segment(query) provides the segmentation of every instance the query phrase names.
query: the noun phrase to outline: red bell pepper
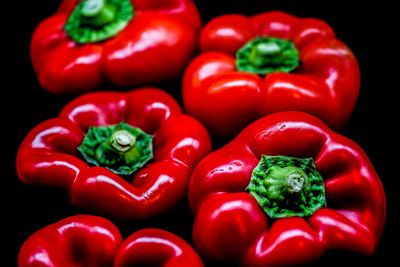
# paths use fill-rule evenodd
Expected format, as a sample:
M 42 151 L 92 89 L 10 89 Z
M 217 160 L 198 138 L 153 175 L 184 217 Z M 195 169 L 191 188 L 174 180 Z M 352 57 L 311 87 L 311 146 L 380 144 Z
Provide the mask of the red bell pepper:
M 17 157 L 17 172 L 21 181 L 31 184 L 60 187 L 68 190 L 73 204 L 99 213 L 126 220 L 147 218 L 165 211 L 174 205 L 185 195 L 190 175 L 195 166 L 211 149 L 210 139 L 206 130 L 197 120 L 181 113 L 180 107 L 172 97 L 159 89 L 145 88 L 126 93 L 107 92 L 91 93 L 78 98 L 67 105 L 58 117 L 41 123 L 30 132 L 21 144 Z
M 146 266 L 172 266 L 177 267 L 184 266 L 203 267 L 201 260 L 194 250 L 184 241 L 174 234 L 159 229 L 143 229 L 131 235 L 123 242 L 119 230 L 109 221 L 100 217 L 85 215 L 77 215 L 65 219 L 41 229 L 31 236 L 22 246 L 18 258 L 18 267 L 25 267 L 69 267 L 74 266 L 101 267 Z
M 183 99 L 186 110 L 201 120 L 213 134 L 224 137 L 234 135 L 256 119 L 277 111 L 302 111 L 318 117 L 335 129 L 343 127 L 349 118 L 355 105 L 360 85 L 360 76 L 358 63 L 350 49 L 337 39 L 331 27 L 321 20 L 308 18 L 299 18 L 280 12 L 268 12 L 251 17 L 236 15 L 226 15 L 218 17 L 208 23 L 201 32 L 200 46 L 203 53 L 193 60 L 185 72 L 183 86 Z
M 121 86 L 127 86 L 165 81 L 179 76 L 195 51 L 197 36 L 201 23 L 197 9 L 191 0 L 64 0 L 56 13 L 41 23 L 35 30 L 31 43 L 31 59 L 41 86 L 52 93 L 81 92 L 99 87 L 104 82 L 112 83 Z
M 379 178 L 369 160 L 360 147 L 350 140 L 333 132 L 315 117 L 299 112 L 280 112 L 263 118 L 253 123 L 240 133 L 232 142 L 203 159 L 193 173 L 189 188 L 189 199 L 196 216 L 193 228 L 193 241 L 202 255 L 215 260 L 235 261 L 244 266 L 282 266 L 307 263 L 321 256 L 328 250 L 346 250 L 364 254 L 373 254 L 384 227 L 386 214 L 386 203 L 384 190 Z

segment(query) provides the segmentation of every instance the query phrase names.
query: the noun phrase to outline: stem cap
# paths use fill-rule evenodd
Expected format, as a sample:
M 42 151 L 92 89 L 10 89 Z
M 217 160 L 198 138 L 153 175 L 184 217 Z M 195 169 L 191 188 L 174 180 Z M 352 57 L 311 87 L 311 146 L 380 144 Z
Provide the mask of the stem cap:
M 117 125 L 94 127 L 90 127 L 81 145 L 78 149 L 84 157 L 86 161 L 97 166 L 102 166 L 112 171 L 117 174 L 124 175 L 130 175 L 142 167 L 153 158 L 152 141 L 152 137 L 144 132 L 140 129 L 129 125 L 125 123 L 121 123 Z
M 270 218 L 283 218 L 295 216 L 304 217 L 310 216 L 317 210 L 327 205 L 326 201 L 324 181 L 317 170 L 312 158 L 299 158 L 283 156 L 269 156 L 263 155 L 259 163 L 253 171 L 250 182 L 246 189 L 256 200 Z
M 299 66 L 300 60 L 299 52 L 292 41 L 278 38 L 268 37 L 258 37 L 251 40 L 236 52 L 236 68 L 241 71 L 265 75 L 274 72 L 291 72 Z
M 94 43 L 106 40 L 113 37 L 123 30 L 134 16 L 134 9 L 130 0 L 85 0 L 80 2 L 72 12 L 65 25 L 64 29 L 69 37 L 79 44 Z

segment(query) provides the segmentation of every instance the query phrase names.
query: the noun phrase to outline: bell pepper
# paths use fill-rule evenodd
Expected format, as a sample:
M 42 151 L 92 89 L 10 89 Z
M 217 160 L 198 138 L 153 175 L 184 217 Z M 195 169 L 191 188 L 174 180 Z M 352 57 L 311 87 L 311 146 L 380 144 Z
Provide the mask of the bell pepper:
M 350 49 L 337 39 L 331 27 L 321 20 L 309 18 L 298 18 L 282 12 L 267 12 L 251 17 L 236 15 L 224 15 L 211 20 L 201 32 L 200 45 L 202 53 L 192 61 L 185 73 L 183 84 L 183 100 L 186 111 L 200 119 L 213 134 L 219 137 L 233 136 L 253 121 L 268 114 L 281 111 L 302 111 L 316 116 L 335 129 L 341 129 L 348 121 L 357 100 L 360 84 L 360 75 L 358 63 Z
M 19 252 L 18 267 L 64 267 L 78 266 L 93 267 L 104 267 L 143 266 L 166 267 L 170 266 L 181 267 L 186 266 L 203 267 L 201 260 L 194 250 L 183 240 L 174 234 L 158 229 L 143 229 L 131 235 L 123 242 L 119 230 L 109 221 L 100 217 L 85 215 L 75 215 L 67 218 L 39 230 L 26 240 Z
M 370 255 L 375 251 L 384 227 L 386 215 L 386 201 L 384 190 L 380 180 L 367 156 L 360 147 L 350 140 L 332 131 L 319 119 L 301 112 L 280 112 L 265 117 L 253 123 L 242 131 L 235 139 L 225 146 L 209 155 L 200 162 L 193 173 L 189 188 L 189 201 L 196 215 L 193 230 L 193 240 L 200 253 L 210 259 L 222 261 L 235 261 L 243 266 L 282 266 L 304 264 L 319 258 L 328 250 L 342 250 Z
M 181 73 L 195 51 L 197 38 L 201 23 L 197 9 L 191 0 L 64 0 L 56 13 L 39 24 L 33 35 L 31 43 L 31 60 L 41 86 L 48 91 L 54 93 L 79 93 L 100 87 L 104 82 L 122 86 L 130 86 L 164 81 L 178 77 Z
M 33 129 L 24 139 L 19 149 L 17 157 L 17 173 L 21 181 L 26 183 L 63 188 L 68 191 L 73 204 L 91 211 L 124 220 L 144 219 L 161 213 L 173 206 L 185 196 L 191 173 L 195 166 L 211 149 L 210 138 L 204 127 L 195 119 L 182 113 L 180 107 L 173 98 L 163 91 L 153 88 L 143 88 L 126 93 L 108 92 L 101 92 L 86 94 L 70 102 L 61 112 L 59 117 L 45 121 Z

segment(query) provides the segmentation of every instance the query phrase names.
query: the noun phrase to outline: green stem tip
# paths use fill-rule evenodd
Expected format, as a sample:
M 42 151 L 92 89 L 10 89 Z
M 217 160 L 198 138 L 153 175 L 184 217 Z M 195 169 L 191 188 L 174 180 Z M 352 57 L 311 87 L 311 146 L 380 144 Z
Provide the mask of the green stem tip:
M 295 216 L 304 217 L 310 216 L 317 210 L 326 206 L 326 199 L 324 182 L 316 167 L 312 158 L 299 158 L 283 156 L 269 156 L 263 155 L 259 163 L 253 171 L 250 182 L 246 189 L 254 197 L 265 212 L 271 218 L 282 218 Z
M 114 20 L 116 13 L 116 9 L 115 5 L 106 4 L 106 0 L 87 0 L 82 3 L 82 7 L 80 10 L 80 14 L 82 19 L 82 23 L 90 27 L 90 26 L 94 28 L 99 28 L 110 23 Z

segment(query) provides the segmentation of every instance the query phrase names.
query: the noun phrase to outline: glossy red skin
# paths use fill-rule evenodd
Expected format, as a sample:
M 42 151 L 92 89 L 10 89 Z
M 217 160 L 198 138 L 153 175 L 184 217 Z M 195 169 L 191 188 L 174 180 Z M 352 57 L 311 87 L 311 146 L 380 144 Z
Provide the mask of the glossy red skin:
M 195 119 L 181 113 L 181 109 L 174 99 L 166 93 L 160 90 L 152 88 L 145 88 L 125 93 L 107 92 L 91 93 L 80 97 L 69 103 L 61 112 L 58 118 L 48 120 L 40 124 L 29 133 L 21 145 L 17 157 L 17 172 L 21 181 L 31 184 L 60 187 L 68 190 L 71 202 L 77 206 L 85 208 L 91 211 L 124 220 L 144 219 L 161 213 L 172 207 L 185 195 L 190 174 L 198 162 L 211 151 L 211 142 L 208 134 L 204 127 Z M 102 167 L 94 167 L 87 164 L 79 154 L 77 148 L 81 143 L 87 130 L 91 126 L 119 124 L 122 120 L 154 136 L 153 143 L 154 158 L 140 170 L 133 174 L 130 182 Z
M 165 267 L 177 267 L 184 266 L 203 267 L 202 261 L 193 249 L 184 241 L 174 234 L 158 229 L 143 229 L 131 235 L 123 242 L 119 230 L 109 221 L 100 217 L 85 215 L 77 215 L 65 219 L 42 229 L 33 234 L 21 247 L 18 258 L 18 267 L 103 267 L 144 266 Z
M 135 233 L 126 239 L 122 244 L 116 256 L 114 267 L 152 266 L 173 267 L 204 267 L 204 266 L 200 258 L 194 250 L 183 240 L 177 236 L 166 231 L 155 229 L 145 229 Z
M 18 267 L 109 267 L 113 265 L 116 252 L 122 242 L 122 238 L 118 229 L 109 221 L 100 217 L 85 215 L 76 215 L 62 220 L 39 230 L 27 239 L 21 248 L 18 257 Z
M 112 83 L 119 86 L 129 86 L 159 82 L 172 79 L 179 76 L 195 51 L 196 47 L 197 35 L 201 25 L 201 21 L 197 9 L 191 0 L 132 0 L 135 12 L 135 16 L 129 23 L 127 27 L 113 38 L 98 43 L 79 45 L 67 36 L 63 28 L 70 14 L 79 0 L 64 0 L 56 13 L 45 20 L 36 28 L 31 41 L 31 59 L 40 83 L 43 88 L 52 93 L 80 93 L 100 87 L 104 82 Z
M 200 162 L 193 173 L 189 188 L 189 201 L 196 214 L 193 230 L 193 240 L 200 253 L 206 257 L 216 260 L 240 262 L 242 266 L 281 266 L 301 264 L 317 259 L 326 251 L 339 249 L 364 254 L 373 254 L 384 227 L 386 215 L 386 203 L 384 190 L 379 178 L 368 158 L 361 148 L 350 140 L 333 132 L 319 119 L 301 112 L 279 112 L 265 117 L 255 122 L 242 131 L 235 139 L 225 146 L 209 155 Z M 320 209 L 308 218 L 293 217 L 271 221 L 251 195 L 245 192 L 253 170 L 256 166 L 262 154 L 269 155 L 282 155 L 298 157 L 313 157 L 317 168 L 324 179 L 328 206 Z
M 222 137 L 231 136 L 237 133 L 253 121 L 268 114 L 281 111 L 302 111 L 316 116 L 335 129 L 339 129 L 345 125 L 351 114 L 358 96 L 360 84 L 360 76 L 358 63 L 351 50 L 338 40 L 330 26 L 321 20 L 309 18 L 299 18 L 280 12 L 269 12 L 251 17 L 236 15 L 226 15 L 218 17 L 208 23 L 201 32 L 200 46 L 203 53 L 193 60 L 185 72 L 183 84 L 183 99 L 186 110 L 201 120 L 214 135 Z M 254 74 L 237 71 L 235 64 L 235 52 L 248 41 L 257 36 L 269 36 L 293 40 L 300 53 L 301 66 L 291 73 L 272 73 L 264 77 Z

